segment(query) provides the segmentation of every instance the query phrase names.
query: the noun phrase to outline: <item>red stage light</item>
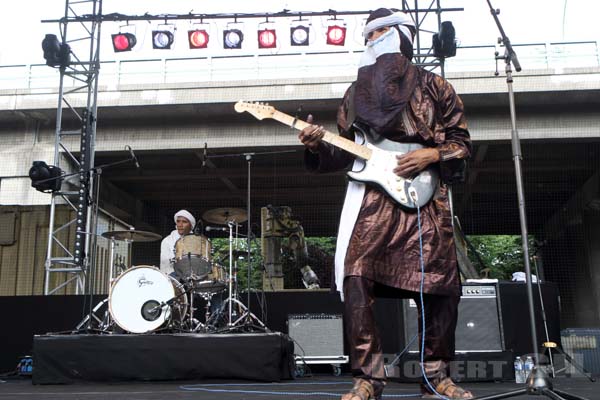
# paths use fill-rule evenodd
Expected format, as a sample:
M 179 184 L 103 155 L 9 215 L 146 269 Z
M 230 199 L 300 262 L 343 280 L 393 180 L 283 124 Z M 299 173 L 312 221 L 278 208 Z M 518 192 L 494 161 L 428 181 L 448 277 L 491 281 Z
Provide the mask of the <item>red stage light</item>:
M 195 30 L 188 30 L 189 48 L 194 49 L 207 48 L 209 40 L 209 35 L 207 31 L 203 29 L 199 29 Z
M 276 31 L 273 29 L 258 30 L 258 44 L 259 48 L 276 48 Z
M 342 26 L 336 25 L 332 25 L 328 27 L 327 34 L 327 39 L 326 44 L 332 45 L 343 46 L 345 42 L 346 34 L 346 28 Z
M 119 52 L 130 51 L 136 44 L 136 37 L 131 33 L 120 33 L 111 35 L 112 40 L 114 52 Z

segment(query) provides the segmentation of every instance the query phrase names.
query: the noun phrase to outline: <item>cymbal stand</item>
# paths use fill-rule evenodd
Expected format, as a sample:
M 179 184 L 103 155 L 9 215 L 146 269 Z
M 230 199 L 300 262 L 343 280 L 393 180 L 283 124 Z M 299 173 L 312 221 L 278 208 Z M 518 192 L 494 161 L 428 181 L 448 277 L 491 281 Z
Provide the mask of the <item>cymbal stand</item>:
M 229 230 L 229 282 L 228 287 L 229 295 L 223 304 L 227 304 L 228 310 L 227 326 L 231 327 L 235 325 L 237 321 L 233 321 L 233 317 L 234 311 L 233 306 L 234 302 L 239 308 L 245 309 L 244 304 L 240 301 L 238 297 L 237 274 L 237 261 L 234 262 L 233 252 L 234 246 L 234 240 L 233 227 L 236 226 L 235 240 L 237 244 L 238 227 L 239 225 L 234 221 L 231 220 L 227 222 Z
M 250 310 L 250 300 L 251 292 L 250 288 L 251 284 L 251 244 L 252 236 L 251 213 L 251 168 L 252 156 L 256 153 L 245 153 L 244 155 L 247 162 L 247 238 L 246 236 L 247 244 L 247 302 L 245 306 L 241 301 L 237 300 L 237 302 L 243 311 L 241 316 L 235 321 L 229 324 L 229 329 L 241 329 L 246 328 L 263 330 L 267 330 L 265 324 L 254 314 Z
M 110 296 L 113 280 L 114 271 L 115 263 L 115 250 L 116 244 L 115 239 L 111 237 L 110 239 L 109 254 L 109 262 L 108 281 L 107 290 Z M 112 322 L 112 318 L 111 317 L 110 312 L 107 312 L 106 318 L 107 322 L 105 325 L 110 326 Z

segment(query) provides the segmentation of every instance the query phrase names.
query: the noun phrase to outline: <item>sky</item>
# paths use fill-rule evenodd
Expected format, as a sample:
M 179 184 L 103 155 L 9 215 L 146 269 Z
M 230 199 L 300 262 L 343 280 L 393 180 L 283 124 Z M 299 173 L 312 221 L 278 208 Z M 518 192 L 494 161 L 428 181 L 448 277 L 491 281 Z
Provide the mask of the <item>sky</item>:
M 500 9 L 499 19 L 507 35 L 513 44 L 570 41 L 600 41 L 600 26 L 597 22 L 597 17 L 600 13 L 600 1 L 582 0 L 490 0 L 493 7 Z M 157 14 L 216 13 L 249 13 L 276 12 L 285 9 L 293 11 L 324 11 L 330 9 L 342 11 L 375 9 L 381 6 L 401 8 L 401 1 L 382 0 L 378 2 L 326 0 L 300 0 L 296 1 L 264 0 L 259 1 L 237 0 L 222 2 L 211 0 L 178 0 L 169 2 L 152 0 L 103 0 L 103 14 L 116 12 L 130 15 Z M 58 33 L 58 23 L 42 23 L 41 20 L 61 18 L 64 14 L 65 0 L 20 0 L 11 4 L 11 12 L 4 13 L 0 19 L 0 37 L 5 39 L 0 46 L 0 65 L 7 65 L 44 63 L 41 47 L 41 41 L 46 33 Z M 450 8 L 463 7 L 464 11 L 444 12 L 441 19 L 453 21 L 460 46 L 495 44 L 499 34 L 498 29 L 490 12 L 488 0 L 440 0 L 442 7 Z M 156 51 L 152 52 L 148 37 L 153 24 L 139 20 L 134 27 L 139 42 L 133 52 L 114 54 L 110 42 L 110 34 L 115 33 L 123 23 L 106 22 L 102 24 L 101 51 L 101 60 L 157 58 Z M 351 46 L 360 47 L 360 26 L 363 20 L 360 16 L 347 20 L 349 32 L 355 36 Z M 213 19 L 211 43 L 214 47 L 211 54 L 218 55 L 223 53 L 218 34 L 221 28 Z M 180 45 L 168 54 L 163 53 L 158 57 L 192 56 L 181 40 Z M 189 21 L 179 21 L 177 27 L 181 35 L 191 26 Z M 259 20 L 254 19 L 244 23 L 247 29 L 254 29 Z M 326 17 L 312 21 L 313 26 L 322 26 L 327 23 Z M 419 7 L 429 6 L 431 0 L 419 0 Z M 289 21 L 279 20 L 276 24 L 289 26 Z M 219 20 L 218 24 L 225 24 L 225 20 Z M 409 0 L 409 4 L 414 4 L 413 0 Z

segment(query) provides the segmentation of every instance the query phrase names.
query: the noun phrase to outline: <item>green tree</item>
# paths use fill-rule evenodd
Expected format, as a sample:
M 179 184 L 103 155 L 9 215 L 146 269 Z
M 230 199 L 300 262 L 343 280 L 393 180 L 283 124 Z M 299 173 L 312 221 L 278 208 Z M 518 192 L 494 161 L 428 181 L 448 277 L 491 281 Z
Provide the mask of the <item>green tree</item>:
M 250 289 L 262 289 L 262 278 L 263 264 L 260 246 L 260 240 L 253 240 L 251 243 L 251 256 Z M 214 257 L 213 262 L 217 262 L 229 271 L 229 238 L 215 238 L 211 240 Z M 238 289 L 242 291 L 247 289 L 248 275 L 248 267 L 247 256 L 241 256 L 234 261 L 237 261 L 237 275 Z M 247 252 L 247 240 L 238 239 L 237 246 L 237 250 Z
M 520 271 L 524 271 L 524 263 L 521 235 L 469 235 L 467 238 L 483 263 L 483 266 L 473 251 L 469 251 L 469 257 L 474 266 L 480 270 L 485 268 L 489 269 L 489 277 L 492 278 L 510 280 L 514 272 Z M 534 237 L 529 235 L 528 243 L 531 254 L 534 249 Z

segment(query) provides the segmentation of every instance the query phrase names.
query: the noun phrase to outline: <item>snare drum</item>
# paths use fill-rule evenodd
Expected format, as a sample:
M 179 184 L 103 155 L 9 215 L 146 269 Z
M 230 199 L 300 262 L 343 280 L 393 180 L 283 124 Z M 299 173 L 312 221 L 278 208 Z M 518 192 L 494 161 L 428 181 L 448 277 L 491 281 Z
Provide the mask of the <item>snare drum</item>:
M 226 270 L 223 266 L 216 264 L 212 264 L 211 271 L 206 277 L 205 279 L 194 282 L 194 290 L 201 293 L 217 293 L 221 291 L 226 289 L 227 285 L 227 275 Z
M 167 325 L 171 322 L 181 323 L 185 316 L 188 306 L 187 298 L 184 294 L 184 288 L 177 280 L 164 274 L 153 266 L 142 265 L 134 267 L 126 271 L 117 278 L 111 288 L 109 296 L 109 311 L 116 324 L 124 330 L 133 333 L 143 333 L 150 332 Z M 172 306 L 164 304 L 172 299 Z
M 210 262 L 212 246 L 209 238 L 203 235 L 198 235 L 190 234 L 181 237 L 175 244 L 175 260 L 173 266 L 175 272 L 180 279 L 194 276 L 203 279 L 211 272 L 211 266 Z

